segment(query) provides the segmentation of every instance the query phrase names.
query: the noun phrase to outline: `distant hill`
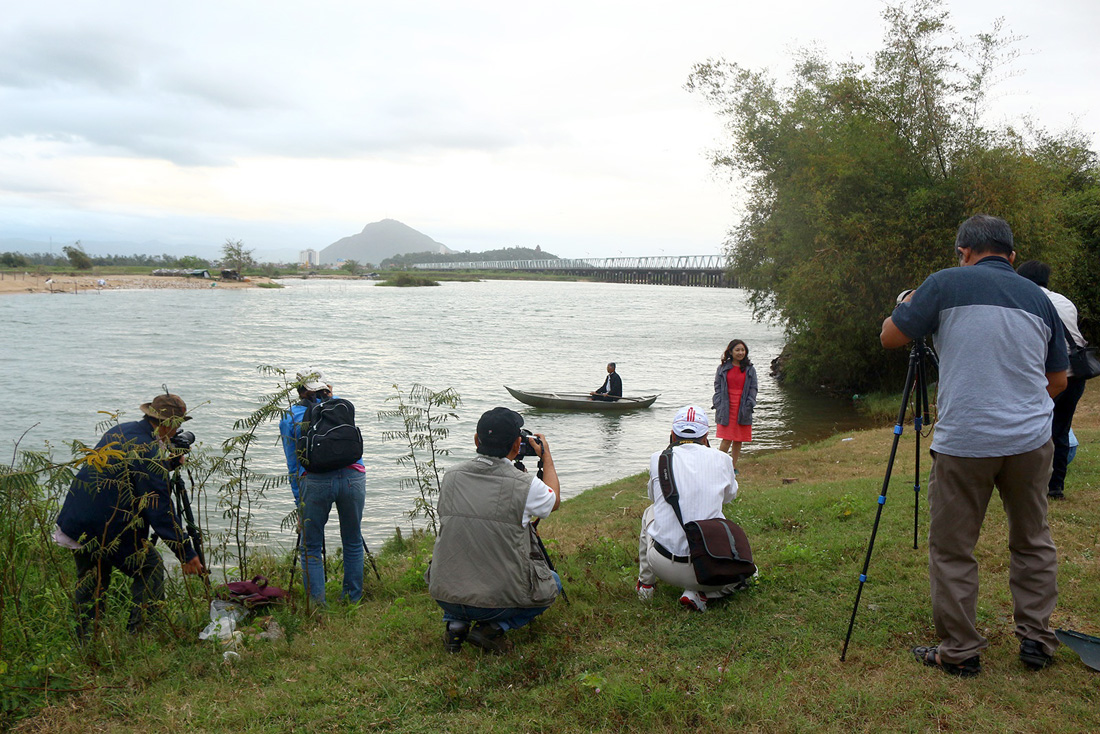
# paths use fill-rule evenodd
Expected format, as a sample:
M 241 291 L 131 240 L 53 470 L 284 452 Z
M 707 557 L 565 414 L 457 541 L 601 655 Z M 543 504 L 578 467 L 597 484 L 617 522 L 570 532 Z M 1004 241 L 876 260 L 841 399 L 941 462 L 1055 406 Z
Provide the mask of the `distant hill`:
M 380 264 L 386 258 L 408 253 L 429 251 L 436 256 L 452 252 L 449 248 L 426 235 L 398 221 L 391 219 L 386 219 L 366 225 L 359 234 L 345 237 L 320 250 L 319 257 L 321 264 L 333 264 L 340 260 L 354 259 L 362 263 Z
M 541 250 L 540 245 L 533 249 L 524 247 L 506 248 L 479 252 L 451 252 L 447 254 L 440 254 L 436 252 L 420 252 L 404 254 L 386 259 L 381 263 L 384 267 L 407 266 L 419 263 L 454 262 L 481 262 L 502 260 L 559 259 L 557 255 L 551 254 Z

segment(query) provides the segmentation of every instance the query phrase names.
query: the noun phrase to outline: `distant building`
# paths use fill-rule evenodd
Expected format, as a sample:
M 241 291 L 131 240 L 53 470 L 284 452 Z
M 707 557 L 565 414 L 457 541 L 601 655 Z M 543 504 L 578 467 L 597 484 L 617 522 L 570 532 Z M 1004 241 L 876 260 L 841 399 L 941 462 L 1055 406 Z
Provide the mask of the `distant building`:
M 313 249 L 307 249 L 300 252 L 299 260 L 300 264 L 309 267 L 317 267 L 319 264 L 319 252 Z

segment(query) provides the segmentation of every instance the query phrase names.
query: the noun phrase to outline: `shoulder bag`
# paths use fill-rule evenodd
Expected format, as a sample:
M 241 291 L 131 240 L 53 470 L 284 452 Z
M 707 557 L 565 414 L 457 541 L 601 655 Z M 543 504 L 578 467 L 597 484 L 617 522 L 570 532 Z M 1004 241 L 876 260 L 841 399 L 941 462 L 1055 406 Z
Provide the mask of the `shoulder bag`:
M 684 522 L 679 505 L 679 497 L 672 470 L 672 445 L 662 452 L 658 462 L 658 476 L 664 498 L 672 508 L 686 535 L 689 547 L 689 556 L 699 583 L 708 586 L 724 586 L 745 581 L 756 572 L 747 536 L 739 525 L 725 518 L 717 518 Z

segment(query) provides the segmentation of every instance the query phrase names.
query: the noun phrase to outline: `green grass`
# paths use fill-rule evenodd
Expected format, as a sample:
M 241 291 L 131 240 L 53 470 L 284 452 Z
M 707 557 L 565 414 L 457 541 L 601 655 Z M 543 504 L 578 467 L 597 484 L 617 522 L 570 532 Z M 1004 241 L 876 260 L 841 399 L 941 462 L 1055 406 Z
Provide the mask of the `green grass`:
M 913 550 L 913 440 L 904 434 L 846 662 L 839 661 L 892 436 L 889 428 L 844 435 L 789 451 L 742 459 L 740 496 L 726 511 L 745 526 L 761 571 L 756 585 L 698 615 L 680 609 L 677 590 L 659 585 L 654 601 L 641 604 L 635 595 L 638 520 L 647 502 L 642 474 L 596 488 L 568 501 L 540 528 L 569 595 L 528 627 L 510 634 L 517 648 L 507 656 L 490 657 L 466 646 L 458 656 L 443 652 L 441 617 L 422 580 L 431 540 L 392 539 L 378 555 L 383 581 L 367 578 L 372 598 L 355 608 L 338 605 L 309 618 L 296 600 L 279 614 L 292 633 L 286 642 L 249 641 L 240 661 L 226 665 L 217 644 L 111 636 L 112 654 L 93 667 L 74 662 L 59 672 L 78 693 L 51 696 L 48 706 L 21 726 L 31 731 L 361 731 L 440 732 L 595 731 L 892 732 L 1084 732 L 1100 730 L 1100 678 L 1063 647 L 1051 669 L 1035 674 L 1018 664 L 1007 581 L 1006 527 L 999 505 L 992 502 L 977 553 L 982 573 L 978 620 L 992 645 L 983 656 L 983 675 L 964 681 L 918 665 L 908 648 L 934 641 L 928 597 L 925 496 L 921 495 L 920 550 Z M 1100 635 L 1100 400 L 1088 393 L 1075 428 L 1082 442 L 1067 485 L 1067 500 L 1053 506 L 1049 517 L 1060 554 L 1060 598 L 1053 625 Z
M 400 273 L 388 275 L 385 279 L 377 284 L 378 286 L 411 287 L 439 286 L 440 283 L 427 277 L 401 272 Z

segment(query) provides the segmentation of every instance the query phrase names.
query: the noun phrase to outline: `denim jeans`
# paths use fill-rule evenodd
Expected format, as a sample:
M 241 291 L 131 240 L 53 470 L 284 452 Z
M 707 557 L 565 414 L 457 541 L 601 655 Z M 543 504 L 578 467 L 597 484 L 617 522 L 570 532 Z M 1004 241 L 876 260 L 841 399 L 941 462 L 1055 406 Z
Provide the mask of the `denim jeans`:
M 443 618 L 445 622 L 455 621 L 494 622 L 504 630 L 516 629 L 526 625 L 547 610 L 550 606 L 531 608 L 493 608 L 477 607 L 440 601 L 436 603 L 444 610 Z M 561 579 L 556 572 L 552 572 L 560 593 L 562 589 Z
M 358 603 L 363 593 L 364 552 L 361 523 L 365 500 L 365 478 L 362 472 L 349 468 L 339 470 L 303 475 L 300 483 L 301 499 L 303 574 L 305 589 L 315 603 L 325 604 L 325 571 L 323 561 L 324 531 L 332 506 L 336 506 L 339 520 L 344 572 L 341 596 Z

